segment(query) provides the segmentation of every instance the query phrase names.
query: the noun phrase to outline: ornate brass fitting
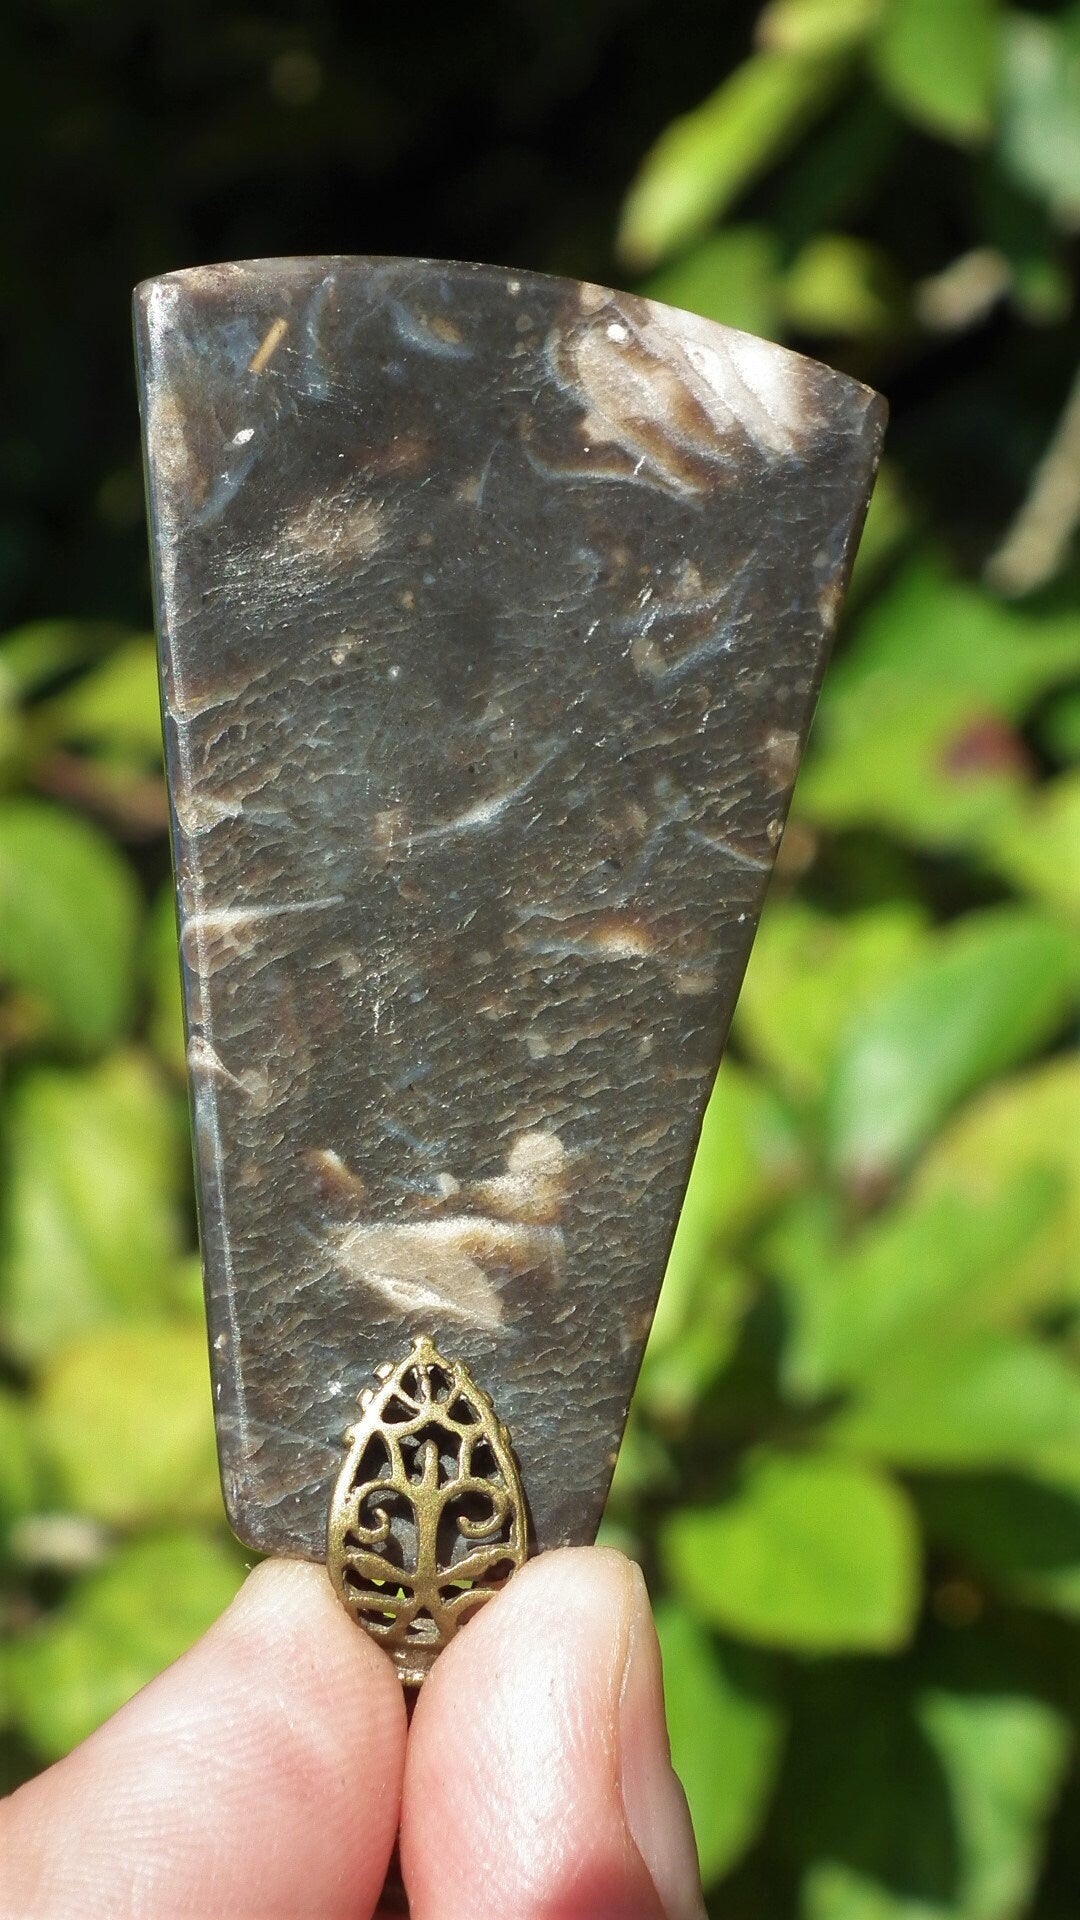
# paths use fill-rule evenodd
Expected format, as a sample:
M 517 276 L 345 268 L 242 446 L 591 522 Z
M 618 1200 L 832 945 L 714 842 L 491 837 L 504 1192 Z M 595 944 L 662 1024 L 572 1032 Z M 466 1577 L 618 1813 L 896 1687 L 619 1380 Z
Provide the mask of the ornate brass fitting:
M 326 1563 L 335 1589 L 349 1613 L 389 1650 L 405 1685 L 419 1686 L 445 1643 L 525 1561 L 527 1526 L 523 1492 L 507 1428 L 498 1420 L 491 1402 L 460 1361 L 446 1361 L 427 1336 L 420 1336 L 404 1361 L 375 1369 L 380 1385 L 359 1395 L 360 1419 L 343 1436 L 349 1449 L 330 1504 Z

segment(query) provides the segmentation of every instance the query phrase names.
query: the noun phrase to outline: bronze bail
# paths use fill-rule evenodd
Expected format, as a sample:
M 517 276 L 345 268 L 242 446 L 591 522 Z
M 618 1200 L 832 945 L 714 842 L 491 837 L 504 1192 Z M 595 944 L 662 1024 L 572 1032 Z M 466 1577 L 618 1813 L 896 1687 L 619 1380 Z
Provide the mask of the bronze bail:
M 360 1417 L 344 1436 L 349 1451 L 333 1491 L 328 1518 L 327 1565 L 334 1588 L 352 1618 L 388 1649 L 406 1686 L 419 1686 L 444 1645 L 522 1565 L 527 1553 L 527 1523 L 523 1489 L 506 1427 L 461 1360 L 446 1360 L 426 1334 L 398 1364 L 384 1363 L 374 1371 L 379 1386 L 363 1390 L 358 1401 Z

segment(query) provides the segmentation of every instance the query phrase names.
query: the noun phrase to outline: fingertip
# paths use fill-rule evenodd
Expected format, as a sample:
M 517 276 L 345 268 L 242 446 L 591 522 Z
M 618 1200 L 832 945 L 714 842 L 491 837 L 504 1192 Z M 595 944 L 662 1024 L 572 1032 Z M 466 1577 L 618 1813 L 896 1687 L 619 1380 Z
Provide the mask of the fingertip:
M 643 1574 L 633 1565 L 636 1587 L 619 1703 L 620 1791 L 628 1827 L 660 1896 L 664 1912 L 674 1920 L 701 1920 L 704 1913 L 696 1845 L 685 1792 L 672 1766 L 665 1712 L 662 1657 Z
M 405 1716 L 401 1687 L 391 1660 L 369 1635 L 356 1627 L 336 1597 L 324 1567 L 306 1561 L 266 1560 L 255 1566 L 206 1642 L 219 1659 L 230 1641 L 235 1640 L 244 1663 L 264 1662 L 268 1666 L 295 1673 L 297 1661 L 321 1692 L 330 1693 L 344 1688 L 343 1706 L 361 1696 L 364 1720 L 369 1722 L 373 1711 L 404 1728 Z
M 490 1920 L 490 1915 L 514 1913 L 520 1920 L 570 1920 L 586 1913 L 598 1920 L 689 1920 L 702 1912 L 693 1846 L 680 1789 L 670 1769 L 654 1629 L 640 1570 L 612 1549 L 565 1549 L 531 1561 L 441 1654 L 417 1704 L 407 1755 L 401 1840 L 404 1872 L 415 1920 Z M 660 1810 L 652 1820 L 642 1812 L 641 1795 L 660 1794 Z
M 266 1560 L 253 1569 L 207 1645 L 225 1686 L 267 1723 L 236 1728 L 240 1746 L 254 1745 L 267 1758 L 276 1751 L 275 1769 L 296 1803 L 302 1796 L 316 1818 L 320 1807 L 332 1818 L 350 1798 L 346 1778 L 351 1758 L 364 1785 L 363 1820 L 366 1845 L 384 1828 L 387 1856 L 395 1838 L 408 1722 L 401 1686 L 391 1660 L 369 1635 L 354 1624 L 336 1598 L 324 1567 L 306 1561 Z
M 365 1920 L 373 1911 L 396 1835 L 407 1723 L 400 1685 L 388 1657 L 350 1621 L 335 1599 L 323 1569 L 302 1563 L 268 1562 L 259 1566 L 209 1633 L 68 1758 L 13 1797 L 5 1815 L 20 1873 L 18 1912 L 29 1920 L 55 1920 L 76 1910 L 87 1920 L 153 1910 L 176 1920 L 296 1920 Z

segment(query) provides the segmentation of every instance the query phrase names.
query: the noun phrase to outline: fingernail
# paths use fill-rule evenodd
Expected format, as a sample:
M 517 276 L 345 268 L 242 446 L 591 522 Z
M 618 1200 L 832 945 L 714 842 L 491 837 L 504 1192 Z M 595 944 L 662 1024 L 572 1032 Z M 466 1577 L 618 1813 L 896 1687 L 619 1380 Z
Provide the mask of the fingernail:
M 619 1702 L 619 1782 L 626 1824 L 653 1882 L 668 1920 L 705 1920 L 696 1847 L 685 1795 L 671 1764 L 664 1708 L 661 1656 L 644 1579 L 635 1566 L 627 1645 Z

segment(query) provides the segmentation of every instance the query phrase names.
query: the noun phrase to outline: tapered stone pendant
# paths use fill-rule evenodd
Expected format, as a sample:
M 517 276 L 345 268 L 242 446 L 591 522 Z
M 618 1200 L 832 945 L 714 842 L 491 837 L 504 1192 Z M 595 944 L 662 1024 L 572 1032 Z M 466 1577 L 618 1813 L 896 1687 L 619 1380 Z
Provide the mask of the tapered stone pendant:
M 413 1674 L 526 1552 L 592 1538 L 601 1513 L 702 1117 L 756 924 L 877 460 L 885 408 L 865 387 L 788 352 L 646 300 L 529 274 L 428 262 L 331 258 L 240 263 L 170 274 L 137 290 L 136 310 L 213 1378 L 225 1498 L 233 1528 L 256 1549 L 320 1558 L 327 1552 L 344 1601 L 387 1639 Z

